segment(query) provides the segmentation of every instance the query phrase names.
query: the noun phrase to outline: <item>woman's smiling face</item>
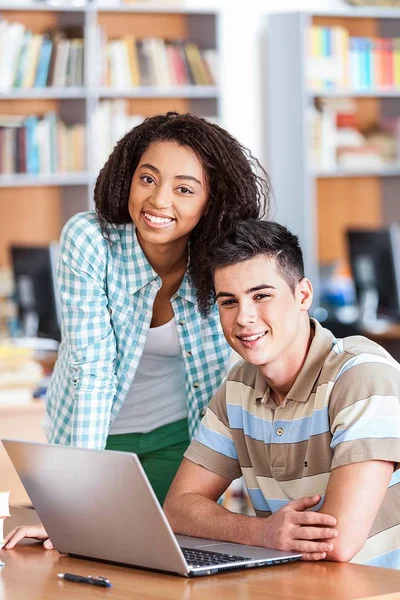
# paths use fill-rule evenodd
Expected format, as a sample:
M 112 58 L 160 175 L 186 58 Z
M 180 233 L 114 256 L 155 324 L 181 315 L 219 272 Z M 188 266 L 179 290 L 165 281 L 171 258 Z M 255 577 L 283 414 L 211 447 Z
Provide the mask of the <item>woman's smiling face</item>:
M 132 180 L 128 206 L 130 215 L 136 227 L 139 239 L 148 244 L 169 244 L 185 238 L 189 239 L 190 234 L 206 211 L 209 196 L 204 168 L 196 154 L 190 147 L 181 145 L 172 141 L 161 141 L 151 143 L 143 154 L 136 169 Z

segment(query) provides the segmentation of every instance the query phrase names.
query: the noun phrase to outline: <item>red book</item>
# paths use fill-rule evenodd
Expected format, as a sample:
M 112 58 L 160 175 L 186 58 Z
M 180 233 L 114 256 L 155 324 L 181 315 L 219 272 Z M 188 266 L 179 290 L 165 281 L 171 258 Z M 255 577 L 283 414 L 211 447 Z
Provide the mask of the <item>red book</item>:
M 385 88 L 389 88 L 394 87 L 393 66 L 393 42 L 391 38 L 382 38 L 382 83 Z

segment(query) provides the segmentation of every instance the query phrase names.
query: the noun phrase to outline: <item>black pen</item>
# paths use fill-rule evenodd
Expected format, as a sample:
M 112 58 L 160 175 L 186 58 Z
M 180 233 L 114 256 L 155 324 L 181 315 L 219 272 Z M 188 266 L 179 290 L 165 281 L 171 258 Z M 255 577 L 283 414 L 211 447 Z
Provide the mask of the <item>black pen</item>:
M 67 573 L 58 573 L 58 577 L 65 580 L 78 583 L 85 583 L 98 586 L 105 587 L 113 587 L 109 580 L 103 577 L 99 576 L 83 576 L 75 574 Z

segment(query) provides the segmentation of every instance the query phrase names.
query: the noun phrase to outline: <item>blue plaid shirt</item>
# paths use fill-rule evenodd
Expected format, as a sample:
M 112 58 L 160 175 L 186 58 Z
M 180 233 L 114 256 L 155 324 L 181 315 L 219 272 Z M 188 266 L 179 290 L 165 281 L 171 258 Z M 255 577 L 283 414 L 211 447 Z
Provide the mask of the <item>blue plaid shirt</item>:
M 57 277 L 62 308 L 62 341 L 47 395 L 47 412 L 50 418 L 49 442 L 104 449 L 111 423 L 118 413 L 130 388 L 142 354 L 152 316 L 153 303 L 162 282 L 147 260 L 138 242 L 133 224 L 110 226 L 110 243 L 103 237 L 96 213 L 92 211 L 75 215 L 65 226 L 61 235 L 59 260 Z M 223 336 L 216 307 L 207 319 L 202 319 L 197 309 L 195 292 L 185 275 L 180 288 L 171 300 L 186 372 L 185 383 L 190 437 L 194 436 L 206 406 L 225 377 L 230 349 Z

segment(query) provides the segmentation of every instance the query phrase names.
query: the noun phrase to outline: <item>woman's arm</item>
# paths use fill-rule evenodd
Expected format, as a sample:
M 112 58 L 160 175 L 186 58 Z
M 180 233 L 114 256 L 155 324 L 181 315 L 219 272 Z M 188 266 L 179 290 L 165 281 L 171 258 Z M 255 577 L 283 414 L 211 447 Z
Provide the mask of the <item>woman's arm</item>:
M 108 243 L 103 237 L 95 216 L 90 214 L 80 214 L 72 218 L 64 228 L 60 242 L 60 252 L 57 276 L 62 310 L 62 346 L 68 361 L 65 367 L 69 371 L 63 376 L 70 378 L 70 387 L 73 391 L 72 397 L 55 397 L 58 390 L 50 388 L 50 392 L 59 406 L 52 410 L 53 420 L 49 442 L 62 442 L 61 430 L 65 425 L 65 418 L 69 418 L 70 436 L 69 441 L 72 445 L 101 448 L 105 446 L 109 425 L 112 402 L 116 392 L 116 381 L 115 368 L 116 348 L 114 332 L 110 320 L 106 282 Z

